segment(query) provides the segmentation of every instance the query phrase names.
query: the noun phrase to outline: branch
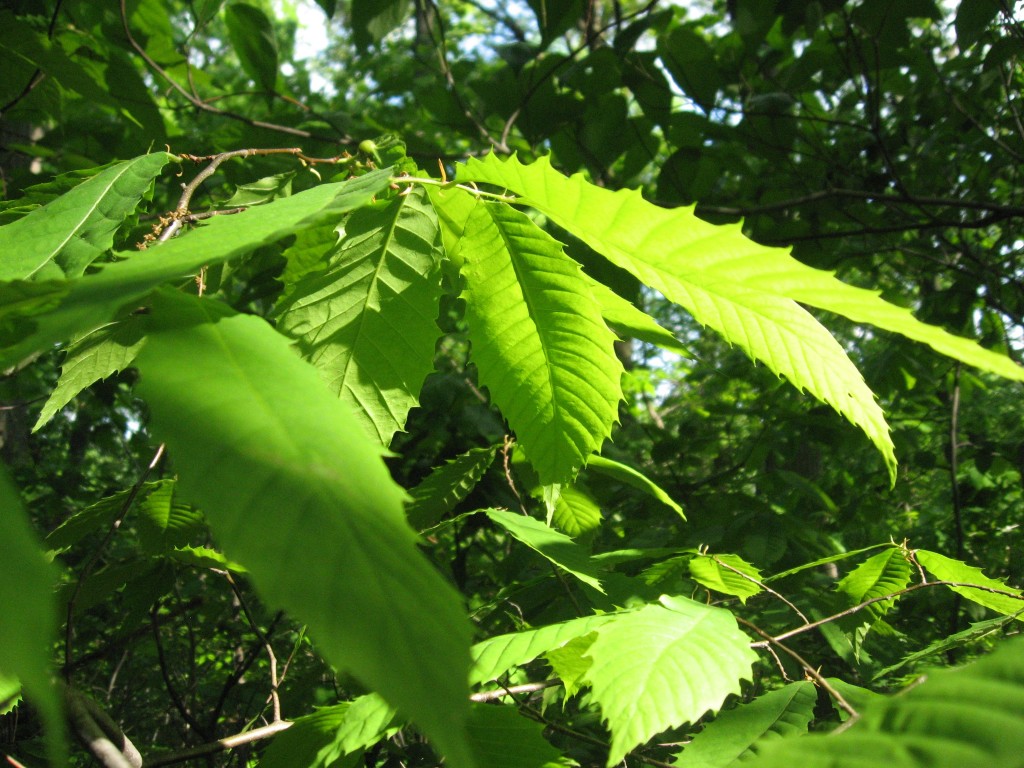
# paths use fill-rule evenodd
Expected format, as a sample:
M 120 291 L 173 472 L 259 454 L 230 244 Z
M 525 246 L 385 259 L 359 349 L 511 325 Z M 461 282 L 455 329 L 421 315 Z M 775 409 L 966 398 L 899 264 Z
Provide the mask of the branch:
M 928 587 L 969 588 L 1009 597 L 1020 600 L 1024 600 L 1020 595 L 1013 592 L 970 583 L 943 581 L 935 581 L 915 584 L 901 590 L 882 596 L 870 599 L 850 608 L 825 618 L 812 622 L 807 623 L 793 630 L 768 638 L 773 641 L 784 640 L 811 630 L 846 616 L 854 614 L 873 604 L 886 601 Z
M 129 27 L 126 5 L 126 0 L 120 0 L 120 13 L 123 30 L 131 47 L 136 51 L 148 66 L 197 109 L 215 115 L 239 121 L 250 126 L 315 140 L 332 143 L 337 142 L 350 142 L 352 137 L 344 136 L 330 137 L 316 134 L 305 130 L 250 118 L 238 113 L 212 106 L 191 93 L 166 72 L 145 50 L 134 37 Z
M 141 768 L 143 764 L 142 756 L 113 720 L 95 702 L 68 686 L 65 690 L 65 699 L 69 721 L 76 734 L 97 760 L 106 768 Z
M 282 720 L 266 726 L 241 733 L 177 752 L 150 758 L 145 761 L 145 768 L 158 768 L 162 766 L 171 765 L 229 750 L 271 737 L 287 729 L 293 725 L 292 721 Z
M 91 574 L 102 554 L 119 528 L 122 521 L 130 509 L 143 485 L 162 457 L 166 445 L 161 443 L 147 467 L 141 474 L 129 493 L 121 508 L 109 527 L 106 536 L 83 567 L 67 605 L 66 612 L 64 663 L 65 680 L 67 680 L 72 668 L 72 658 L 74 629 L 74 610 L 76 601 L 84 583 Z

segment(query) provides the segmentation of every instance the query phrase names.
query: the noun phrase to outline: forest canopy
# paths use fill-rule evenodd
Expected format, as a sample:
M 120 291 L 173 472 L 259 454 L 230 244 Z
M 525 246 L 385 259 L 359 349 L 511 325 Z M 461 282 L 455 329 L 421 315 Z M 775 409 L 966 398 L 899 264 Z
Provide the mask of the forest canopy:
M 450 766 L 454 768 L 818 766 L 1018 766 L 1024 750 L 1022 499 L 1024 495 L 1024 98 L 1022 4 L 1005 0 L 692 0 L 381 0 L 8 0 L 0 15 L 0 519 L 0 751 L 11 766 Z

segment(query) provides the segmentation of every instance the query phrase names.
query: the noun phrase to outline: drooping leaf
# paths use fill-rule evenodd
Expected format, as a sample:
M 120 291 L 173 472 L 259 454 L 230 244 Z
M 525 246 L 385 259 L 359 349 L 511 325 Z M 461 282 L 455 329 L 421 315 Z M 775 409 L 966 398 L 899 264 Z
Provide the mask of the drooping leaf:
M 767 582 L 778 580 L 817 567 L 851 558 L 863 553 L 890 546 L 889 544 L 877 544 L 866 547 L 820 558 L 808 563 L 800 565 L 782 572 L 767 577 L 763 580 Z
M 524 215 L 503 204 L 479 202 L 468 220 L 461 252 L 467 286 L 464 293 L 473 360 L 479 369 L 481 379 L 524 447 L 543 485 L 569 481 L 610 433 L 621 397 L 620 378 L 622 367 L 613 350 L 613 339 L 577 265 L 563 253 L 561 246 Z
M 278 50 L 272 23 L 261 9 L 244 2 L 235 2 L 225 7 L 224 18 L 232 47 L 245 71 L 261 90 L 268 92 L 275 92 L 278 68 Z
M 286 261 L 286 266 L 279 278 L 287 291 L 304 276 L 311 273 L 326 270 L 330 255 L 336 251 L 340 237 L 338 223 L 329 223 L 321 226 L 304 229 L 297 233 L 295 239 L 282 254 Z
M 63 712 L 59 696 L 50 679 L 51 652 L 57 633 L 57 608 L 52 589 L 58 578 L 54 567 L 45 560 L 16 488 L 9 478 L 5 467 L 0 464 L 0 538 L 3 542 L 4 555 L 0 560 L 0 609 L 4 618 L 0 623 L 0 677 L 7 681 L 18 679 L 45 723 L 47 752 L 52 766 L 66 765 L 66 737 Z
M 896 663 L 880 670 L 873 675 L 873 680 L 880 680 L 908 665 L 932 656 L 952 650 L 957 649 L 991 636 L 1001 637 L 1004 629 L 1020 616 L 1016 614 L 1010 614 L 978 622 L 973 622 L 969 628 L 945 637 L 937 639 L 921 650 L 911 653 Z
M 729 611 L 679 597 L 662 596 L 659 605 L 649 605 L 599 629 L 597 639 L 588 651 L 593 663 L 588 676 L 593 688 L 592 694 L 612 732 L 612 743 L 607 765 L 615 765 L 633 748 L 668 728 L 695 721 L 708 711 L 719 708 L 727 696 L 740 692 L 740 679 L 751 679 L 751 664 L 758 658 L 749 646 L 749 639 L 737 628 L 735 619 Z
M 470 493 L 494 461 L 497 445 L 484 448 L 471 449 L 434 470 L 418 485 L 409 491 L 411 499 L 406 509 L 407 520 L 414 529 L 421 530 L 434 525 Z
M 723 554 L 719 555 L 699 555 L 690 559 L 688 565 L 690 577 L 705 587 L 722 593 L 739 597 L 741 602 L 745 604 L 747 598 L 759 593 L 762 589 L 757 582 L 761 581 L 761 575 L 758 569 L 735 554 Z
M 328 271 L 302 279 L 281 305 L 280 328 L 298 341 L 301 352 L 320 372 L 328 387 L 350 406 L 369 433 L 388 446 L 395 432 L 403 428 L 409 410 L 417 404 L 419 391 L 425 377 L 432 370 L 435 345 L 440 332 L 435 322 L 440 294 L 440 235 L 435 212 L 423 190 L 416 190 L 391 200 L 384 208 L 365 208 L 356 212 L 346 224 L 345 238 Z
M 698 321 L 711 326 L 756 359 L 832 406 L 861 428 L 885 456 L 891 474 L 896 463 L 886 423 L 871 393 L 843 351 L 819 323 L 794 303 L 799 302 L 907 336 L 968 364 L 1016 380 L 1024 380 L 1024 369 L 1006 357 L 981 348 L 977 343 L 916 320 L 908 310 L 885 302 L 877 293 L 842 283 L 831 273 L 809 267 L 793 259 L 785 249 L 763 247 L 745 238 L 738 226 L 714 226 L 696 218 L 692 209 L 662 209 L 645 201 L 638 192 L 612 192 L 587 183 L 580 175 L 568 178 L 554 171 L 546 158 L 527 166 L 513 158 L 503 162 L 491 154 L 482 160 L 473 158 L 459 172 L 459 179 L 490 183 L 513 191 L 616 264 L 690 311 Z
M 132 489 L 125 489 L 103 499 L 75 513 L 65 520 L 46 537 L 45 542 L 51 550 L 59 550 L 68 548 L 78 543 L 84 537 L 91 534 L 105 531 L 133 500 L 137 503 L 144 501 L 149 494 L 165 486 L 161 481 L 143 483 L 134 493 Z
M 351 19 L 353 40 L 360 49 L 365 49 L 372 43 L 377 43 L 386 35 L 405 21 L 413 10 L 413 3 L 409 0 L 353 0 L 351 4 Z
M 230 198 L 219 205 L 223 208 L 242 207 L 265 204 L 281 197 L 292 195 L 292 181 L 296 174 L 294 170 L 262 178 L 255 181 L 238 185 Z
M 186 547 L 190 541 L 200 536 L 206 529 L 204 518 L 200 511 L 182 502 L 174 496 L 176 484 L 173 480 L 161 480 L 156 483 L 154 488 L 138 503 L 134 517 L 138 523 L 140 542 L 147 551 L 154 554 L 170 549 Z
M 658 346 L 688 358 L 693 357 L 688 348 L 669 331 L 657 323 L 655 319 L 603 284 L 589 278 L 588 283 L 595 298 L 599 302 L 604 320 L 620 335 Z
M 599 528 L 602 521 L 602 516 L 600 507 L 581 485 L 579 481 L 572 485 L 562 486 L 558 497 L 554 503 L 552 522 L 559 529 L 572 538 L 576 538 Z
M 794 682 L 782 688 L 762 695 L 753 700 L 721 713 L 711 722 L 705 726 L 681 752 L 674 764 L 680 768 L 726 768 L 747 764 L 746 760 L 758 753 L 766 743 L 782 738 L 791 738 L 807 732 L 808 726 L 813 717 L 817 694 L 812 682 Z
M 362 755 L 358 752 L 346 753 L 338 743 L 337 736 L 340 727 L 348 715 L 349 702 L 321 708 L 309 715 L 297 718 L 288 729 L 275 736 L 259 763 L 261 768 L 352 768 L 363 763 Z
M 469 733 L 478 765 L 493 768 L 557 768 L 562 765 L 559 751 L 542 737 L 544 725 L 521 715 L 515 707 L 483 704 L 473 704 L 469 724 Z
M 33 428 L 33 432 L 37 431 L 81 392 L 94 383 L 123 370 L 131 364 L 143 343 L 142 318 L 133 315 L 115 324 L 98 329 L 69 346 L 63 362 L 61 374 L 56 387 L 45 403 Z
M 470 675 L 470 684 L 477 684 L 493 680 L 515 666 L 526 664 L 547 652 L 564 645 L 573 639 L 585 635 L 611 621 L 618 619 L 623 614 L 601 614 L 578 618 L 529 630 L 496 636 L 476 644 L 470 649 L 474 662 Z
M 588 470 L 596 472 L 637 489 L 651 496 L 667 506 L 675 512 L 684 520 L 686 519 L 681 506 L 677 503 L 660 487 L 640 472 L 629 466 L 603 456 L 594 456 L 588 462 Z
M 197 26 L 202 27 L 217 15 L 224 0 L 192 0 L 191 4 L 196 21 Z
M 91 263 L 113 246 L 114 234 L 126 218 L 136 207 L 142 195 L 167 163 L 178 159 L 172 155 L 160 151 L 128 160 L 109 167 L 52 201 L 17 220 L 0 228 L 0 253 L 5 254 L 0 266 L 0 280 L 43 280 L 80 277 Z
M 867 559 L 848 574 L 836 585 L 837 590 L 848 596 L 854 605 L 904 589 L 909 582 L 911 574 L 911 566 L 903 550 L 897 547 L 891 547 Z M 873 603 L 864 609 L 868 615 L 875 619 L 880 618 L 891 609 L 895 599 Z
M 564 686 L 566 699 L 571 697 L 586 684 L 587 675 L 592 665 L 592 659 L 586 654 L 597 637 L 597 632 L 593 632 L 573 639 L 561 647 L 550 650 L 544 656 Z
M 345 407 L 322 385 L 314 369 L 294 355 L 285 339 L 258 317 L 233 315 L 221 304 L 164 290 L 155 295 L 149 340 L 136 361 L 143 378 L 138 388 L 151 409 L 153 433 L 166 442 L 179 474 L 179 490 L 200 506 L 224 552 L 247 568 L 256 587 L 270 604 L 283 607 L 308 625 L 323 655 L 381 694 L 415 721 L 456 766 L 473 765 L 465 734 L 469 629 L 456 594 L 416 550 L 414 534 L 404 521 L 402 491 L 391 479 L 381 459 L 381 448 L 367 437 Z M 431 665 L 422 664 L 423 653 L 430 653 Z
M 586 551 L 569 537 L 559 532 L 537 519 L 505 510 L 489 509 L 485 512 L 490 520 L 503 528 L 516 539 L 540 554 L 558 567 L 570 573 L 584 583 L 599 591 L 604 592 L 599 579 Z
M 860 710 L 860 718 L 839 734 L 816 734 L 767 744 L 759 757 L 747 764 L 751 768 L 873 768 L 881 765 L 890 768 L 984 768 L 994 766 L 1019 766 L 1024 749 L 1024 644 L 1018 638 L 1007 642 L 982 660 L 958 669 L 940 669 L 929 673 L 896 696 L 873 699 Z
M 121 254 L 127 260 L 106 266 L 100 273 L 65 282 L 49 281 L 39 284 L 20 282 L 0 283 L 0 367 L 16 363 L 26 356 L 82 332 L 90 331 L 110 321 L 122 307 L 130 306 L 162 283 L 194 273 L 205 265 L 213 265 L 247 253 L 264 244 L 273 242 L 306 227 L 315 227 L 330 221 L 337 222 L 342 215 L 367 203 L 389 184 L 390 170 L 378 170 L 348 181 L 321 185 L 300 193 L 236 215 L 215 217 L 201 227 L 141 253 Z
M 200 568 L 224 570 L 228 570 L 237 573 L 246 573 L 247 569 L 239 564 L 227 559 L 223 554 L 210 547 L 181 546 L 166 552 L 165 556 L 169 559 L 183 564 Z
M 922 566 L 938 579 L 951 582 L 971 584 L 999 591 L 1003 594 L 960 586 L 950 587 L 951 590 L 971 601 L 1004 615 L 1018 614 L 1024 607 L 1024 592 L 985 575 L 982 570 L 938 553 L 925 550 L 915 550 L 914 556 Z

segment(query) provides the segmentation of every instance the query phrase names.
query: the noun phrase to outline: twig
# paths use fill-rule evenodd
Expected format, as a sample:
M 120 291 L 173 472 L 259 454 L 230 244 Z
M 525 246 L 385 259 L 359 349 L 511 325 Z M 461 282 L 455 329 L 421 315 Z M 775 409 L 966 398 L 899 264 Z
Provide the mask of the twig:
M 476 693 L 470 696 L 471 701 L 480 703 L 497 700 L 509 696 L 513 696 L 524 693 L 533 693 L 548 688 L 563 685 L 563 683 L 560 679 L 554 678 L 548 680 L 537 682 L 505 687 L 501 689 Z
M 160 671 L 166 688 L 173 704 L 186 723 L 202 738 L 208 738 L 205 729 L 192 714 L 185 703 L 181 698 L 175 688 L 171 677 L 159 632 L 159 625 L 156 618 L 160 603 L 155 603 L 150 614 L 152 631 L 157 652 Z
M 191 93 L 166 72 L 145 50 L 134 37 L 129 26 L 126 5 L 126 0 L 120 0 L 120 13 L 123 30 L 131 47 L 137 52 L 147 65 L 197 109 L 208 113 L 242 122 L 250 126 L 325 142 L 350 142 L 352 137 L 344 136 L 330 137 L 316 134 L 305 130 L 254 119 L 238 113 L 212 106 Z
M 106 768 L 140 768 L 143 764 L 141 754 L 111 718 L 93 701 L 68 686 L 65 690 L 65 699 L 68 718 L 76 734 L 98 761 Z
M 243 595 L 237 584 L 229 571 L 224 571 L 223 575 L 228 582 L 252 630 L 256 634 L 266 651 L 270 662 L 270 674 L 271 688 L 269 699 L 272 705 L 273 717 L 273 723 L 282 720 L 280 701 L 278 693 L 279 682 L 278 678 L 277 659 L 267 635 L 262 631 L 251 612 Z M 275 624 L 284 614 L 280 611 L 274 621 Z
M 805 623 L 810 621 L 795 605 L 782 595 L 768 586 L 763 582 L 756 579 L 723 561 L 717 556 L 711 556 L 714 561 L 721 566 L 739 575 L 740 577 L 749 581 L 780 600 L 784 603 L 800 617 Z
M 210 742 L 188 749 L 173 753 L 148 758 L 145 762 L 145 768 L 153 768 L 180 763 L 196 758 L 212 755 L 271 737 L 287 729 L 293 725 L 293 721 L 281 720 L 269 725 Z
M 851 719 L 859 719 L 859 714 L 846 700 L 839 691 L 824 678 L 817 669 L 796 652 L 757 626 L 737 615 L 736 620 L 762 637 L 769 643 L 781 650 L 800 664 L 807 676 L 811 677 L 818 685 L 829 693 L 840 707 L 850 715 Z
M 943 581 L 931 581 L 912 585 L 908 587 L 883 596 L 872 598 L 850 608 L 825 618 L 805 624 L 797 628 L 770 638 L 774 641 L 787 639 L 849 615 L 854 614 L 873 604 L 889 600 L 928 587 L 969 588 L 1005 596 L 1024 601 L 1021 595 L 1012 592 L 970 583 Z
M 163 456 L 165 445 L 161 443 L 149 464 L 133 486 L 117 515 L 111 523 L 103 540 L 82 569 L 67 605 L 66 614 L 64 665 L 65 680 L 69 681 L 72 665 L 74 626 L 74 612 L 75 604 L 84 583 L 96 566 L 102 554 L 119 528 L 145 482 Z

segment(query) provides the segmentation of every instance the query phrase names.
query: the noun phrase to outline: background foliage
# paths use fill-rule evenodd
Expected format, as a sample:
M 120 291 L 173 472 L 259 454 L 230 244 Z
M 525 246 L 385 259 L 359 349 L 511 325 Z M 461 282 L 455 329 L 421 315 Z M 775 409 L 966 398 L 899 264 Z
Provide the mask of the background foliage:
M 0 736 L 5 754 L 26 766 L 60 758 L 62 722 L 93 747 L 72 747 L 71 764 L 129 759 L 125 735 L 153 766 L 184 761 L 195 748 L 219 765 L 433 765 L 438 759 L 422 734 L 455 765 L 810 765 L 1018 765 L 1024 728 L 1024 671 L 1017 634 L 1024 454 L 1020 386 L 929 349 L 1011 376 L 1018 370 L 986 358 L 800 266 L 829 270 L 929 323 L 1021 362 L 1024 36 L 1019 4 L 1000 0 L 641 2 L 289 2 L 13 0 L 0 9 L 2 186 L 0 209 L 0 451 L 11 479 L 0 478 L 0 532 L 10 551 L 0 578 Z M 770 283 L 772 306 L 812 306 L 839 344 L 828 355 L 796 360 L 724 310 L 761 305 Z M 864 402 L 881 406 L 856 429 L 834 413 L 852 379 L 826 363 L 845 352 L 864 376 Z M 528 207 L 480 203 L 471 189 L 394 185 L 391 178 L 423 172 L 515 193 Z M 326 30 L 326 51 L 304 57 L 299 24 Z M 899 467 L 891 484 L 883 454 L 890 439 Z M 926 667 L 958 665 L 906 690 Z M 804 324 L 789 344 L 801 351 L 814 324 Z M 795 265 L 763 246 L 792 246 Z

